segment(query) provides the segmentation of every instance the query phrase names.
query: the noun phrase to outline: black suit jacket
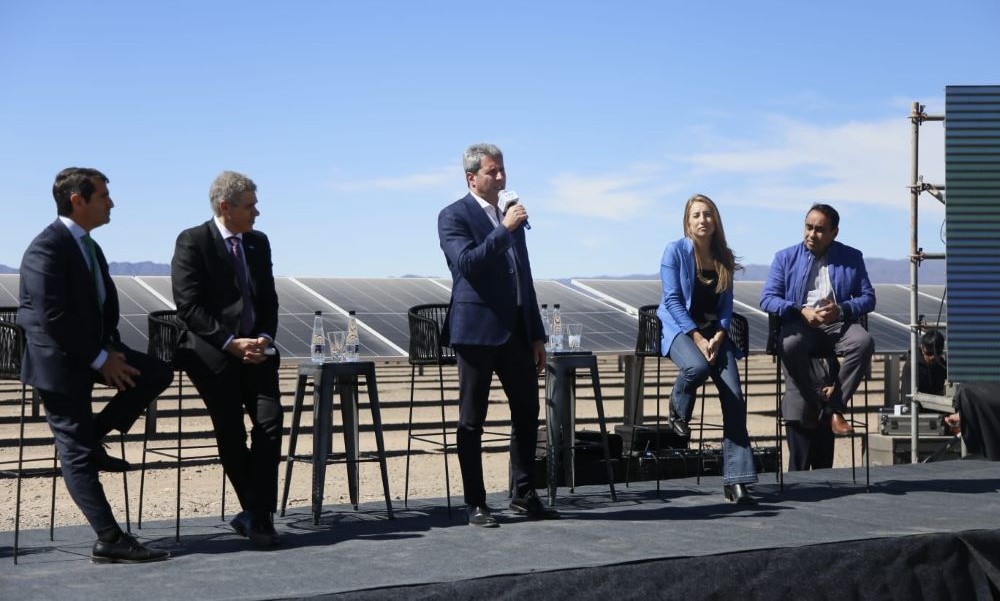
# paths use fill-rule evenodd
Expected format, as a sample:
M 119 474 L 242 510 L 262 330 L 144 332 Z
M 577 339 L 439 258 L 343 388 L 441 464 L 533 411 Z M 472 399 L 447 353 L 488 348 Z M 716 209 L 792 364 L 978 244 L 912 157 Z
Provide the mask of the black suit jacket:
M 106 292 L 103 309 L 100 305 L 93 276 L 78 244 L 64 223 L 57 219 L 36 236 L 25 252 L 20 269 L 20 304 L 17 321 L 26 331 L 27 347 L 21 370 L 21 381 L 34 387 L 63 394 L 76 394 L 93 386 L 97 373 L 89 366 L 102 349 L 118 349 L 122 347 L 118 330 L 119 310 L 117 291 L 108 271 L 106 259 L 100 247 L 96 248 L 97 259 Z
M 173 295 L 179 318 L 184 326 L 179 342 L 179 360 L 182 364 L 193 356 L 200 360 L 216 373 L 221 372 L 229 362 L 238 360 L 222 349 L 229 337 L 237 336 L 243 305 L 237 275 L 225 242 L 213 219 L 200 225 L 186 230 L 178 236 L 171 265 Z M 278 302 L 274 281 L 269 240 L 262 232 L 252 231 L 243 234 L 243 247 L 248 268 L 248 278 L 255 311 L 254 335 L 264 334 L 273 339 L 276 335 L 278 319 Z

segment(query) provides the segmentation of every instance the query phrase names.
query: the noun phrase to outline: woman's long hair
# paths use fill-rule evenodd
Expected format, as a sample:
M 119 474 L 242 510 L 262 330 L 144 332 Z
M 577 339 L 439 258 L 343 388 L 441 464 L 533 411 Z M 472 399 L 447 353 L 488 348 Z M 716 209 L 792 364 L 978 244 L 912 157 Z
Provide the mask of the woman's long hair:
M 738 262 L 738 258 L 728 246 L 720 213 L 715 203 L 708 197 L 702 194 L 695 194 L 688 199 L 685 207 L 683 219 L 683 229 L 686 236 L 691 237 L 688 228 L 689 218 L 692 205 L 696 202 L 700 202 L 709 206 L 713 214 L 715 223 L 715 228 L 710 245 L 710 253 L 713 259 L 713 267 L 717 274 L 716 292 L 721 294 L 733 286 L 734 271 L 744 269 Z M 695 252 L 696 269 L 698 273 L 697 277 L 701 280 L 701 271 L 709 266 L 703 266 L 697 252 Z

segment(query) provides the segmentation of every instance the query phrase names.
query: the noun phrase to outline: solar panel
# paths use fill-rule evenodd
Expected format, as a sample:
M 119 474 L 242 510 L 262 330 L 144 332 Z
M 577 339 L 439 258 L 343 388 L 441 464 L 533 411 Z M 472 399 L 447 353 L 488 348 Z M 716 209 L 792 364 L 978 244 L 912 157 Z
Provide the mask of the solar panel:
M 623 309 L 630 314 L 637 315 L 639 307 L 646 305 L 656 304 L 660 302 L 662 291 L 660 280 L 573 279 L 571 284 L 598 298 Z
M 119 332 L 124 343 L 131 348 L 145 352 L 148 345 L 148 314 L 155 311 L 171 308 L 158 297 L 145 288 L 142 283 L 130 276 L 111 276 L 118 291 L 120 309 Z
M 0 274 L 0 306 L 11 307 L 15 307 L 19 305 L 19 275 L 15 274 Z
M 364 278 L 297 278 L 301 284 L 314 291 L 345 311 L 354 309 L 360 321 L 376 331 L 397 348 L 385 345 L 396 357 L 407 352 L 409 342 L 408 309 L 419 304 L 439 303 L 448 304 L 451 290 L 428 278 L 384 278 L 380 279 Z M 362 345 L 366 343 L 362 332 Z M 369 334 L 374 344 L 375 339 Z
M 634 351 L 637 332 L 637 318 L 626 314 L 622 309 L 586 295 L 574 288 L 553 280 L 536 280 L 534 284 L 539 303 L 548 304 L 550 309 L 555 303 L 559 303 L 563 323 L 579 323 L 583 325 L 582 348 L 598 353 L 630 353 Z
M 888 318 L 905 325 L 909 324 L 911 320 L 910 311 L 910 292 L 908 286 L 893 284 L 874 284 L 877 300 L 876 312 Z M 943 286 L 936 286 L 942 290 L 928 291 L 922 285 L 917 297 L 918 315 L 923 315 L 926 322 L 937 322 L 939 313 L 943 321 L 947 313 L 947 303 L 942 301 Z M 932 292 L 940 292 L 936 295 Z
M 144 352 L 147 347 L 147 316 L 149 312 L 168 308 L 157 297 L 144 288 L 130 276 L 111 276 L 118 291 L 120 310 L 119 331 L 124 343 L 131 348 Z M 0 275 L 0 305 L 16 307 L 19 303 L 19 275 L 13 274 Z

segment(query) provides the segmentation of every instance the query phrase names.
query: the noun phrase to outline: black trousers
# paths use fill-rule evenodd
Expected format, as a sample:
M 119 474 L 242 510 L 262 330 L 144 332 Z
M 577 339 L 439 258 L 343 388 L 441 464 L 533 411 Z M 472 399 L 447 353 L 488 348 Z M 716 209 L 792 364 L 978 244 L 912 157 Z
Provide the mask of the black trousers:
M 273 355 L 258 365 L 244 365 L 234 360 L 220 373 L 214 373 L 201 362 L 189 355 L 185 359 L 185 367 L 189 377 L 204 401 L 212 420 L 221 462 L 243 509 L 260 515 L 275 511 L 277 506 L 277 484 L 283 424 L 283 409 L 281 405 L 278 378 L 279 359 Z M 248 435 L 244 421 L 244 412 L 249 416 L 252 424 L 249 448 L 247 444 Z
M 141 372 L 134 380 L 135 386 L 114 395 L 100 413 L 95 416 L 92 409 L 93 386 L 74 394 L 66 394 L 38 389 L 39 396 L 45 408 L 47 422 L 52 432 L 61 463 L 66 489 L 96 533 L 118 526 L 101 484 L 93 455 L 106 435 L 112 430 L 127 432 L 150 403 L 168 387 L 173 377 L 171 369 L 163 362 L 147 355 L 125 348 L 126 362 Z
M 825 469 L 833 467 L 834 455 L 834 436 L 831 429 L 829 416 L 821 418 L 816 428 L 806 428 L 797 421 L 786 422 L 786 434 L 789 452 L 789 471 L 803 471 L 813 469 Z
M 497 374 L 508 400 L 512 425 L 510 448 L 511 476 L 515 497 L 524 497 L 532 488 L 532 473 L 539 421 L 539 384 L 531 344 L 526 338 L 521 327 L 516 327 L 516 333 L 504 344 L 499 346 L 455 345 L 459 371 L 460 411 L 457 435 L 457 450 L 463 479 L 465 503 L 469 505 L 485 505 L 486 497 L 481 456 L 481 441 L 488 408 L 488 401 L 493 372 Z

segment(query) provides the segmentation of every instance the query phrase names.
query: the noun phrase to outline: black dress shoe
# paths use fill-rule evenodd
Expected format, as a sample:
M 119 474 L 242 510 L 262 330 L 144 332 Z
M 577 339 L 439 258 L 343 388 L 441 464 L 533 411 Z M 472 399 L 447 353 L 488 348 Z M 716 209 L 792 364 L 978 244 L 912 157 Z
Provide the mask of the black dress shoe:
M 269 515 L 265 516 L 257 517 L 250 511 L 245 510 L 238 513 L 230 522 L 230 524 L 234 531 L 241 536 L 248 538 L 255 547 L 264 548 L 274 546 L 278 541 L 278 536 Z
M 103 446 L 98 446 L 95 450 L 93 456 L 93 460 L 99 471 L 110 472 L 125 472 L 129 470 L 131 466 L 126 460 L 110 456 Z
M 691 432 L 686 419 L 683 419 L 672 410 L 670 412 L 670 425 L 675 434 L 680 437 L 685 438 L 690 437 Z
M 727 501 L 742 505 L 756 505 L 757 501 L 749 493 L 745 484 L 728 484 L 724 486 L 724 494 Z
M 486 505 L 471 505 L 466 507 L 466 513 L 469 525 L 487 528 L 492 528 L 499 527 L 499 524 L 491 512 L 490 508 Z
M 274 527 L 272 516 L 269 511 L 259 515 L 255 514 L 251 522 L 252 526 L 248 536 L 254 545 L 260 547 L 269 547 L 279 545 L 279 536 Z
M 148 548 L 140 544 L 131 536 L 121 532 L 117 541 L 110 543 L 106 543 L 99 540 L 95 542 L 92 551 L 92 563 L 141 563 L 157 561 L 167 559 L 170 555 L 168 551 Z
M 235 515 L 233 519 L 230 521 L 230 525 L 236 533 L 243 537 L 248 538 L 252 528 L 252 514 L 248 511 L 244 510 Z
M 556 510 L 545 507 L 534 491 L 522 498 L 513 498 L 510 503 L 510 509 L 518 514 L 524 515 L 530 519 L 537 520 L 557 519 L 561 516 Z

